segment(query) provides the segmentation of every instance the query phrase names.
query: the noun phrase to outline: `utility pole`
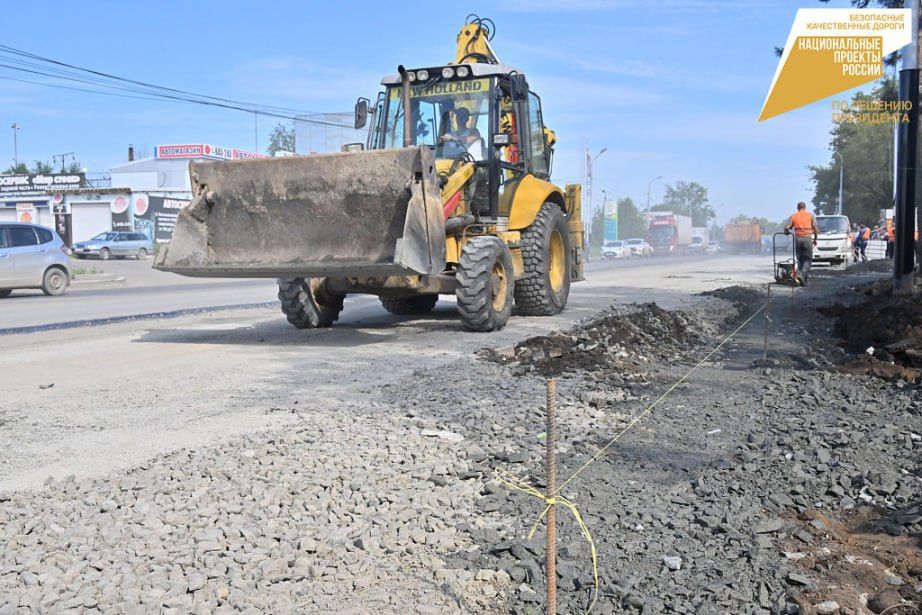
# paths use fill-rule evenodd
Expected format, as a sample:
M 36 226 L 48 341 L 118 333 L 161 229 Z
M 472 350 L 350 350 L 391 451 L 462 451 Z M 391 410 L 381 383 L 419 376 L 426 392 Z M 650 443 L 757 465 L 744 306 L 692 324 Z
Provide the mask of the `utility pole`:
M 65 166 L 67 157 L 69 157 L 73 160 L 75 160 L 73 151 L 69 153 L 58 154 L 52 156 L 53 160 L 53 163 L 59 159 L 60 159 L 60 165 L 61 173 L 65 173 Z
M 839 182 L 838 199 L 836 211 L 836 215 L 842 215 L 844 208 L 844 160 L 842 156 L 837 150 L 832 153 L 839 159 Z
M 907 113 L 909 121 L 899 125 L 898 144 L 894 255 L 894 265 L 892 290 L 895 294 L 911 292 L 914 285 L 913 271 L 915 256 L 915 224 L 918 132 L 919 126 L 919 34 L 920 0 L 911 0 L 911 42 L 903 49 L 899 88 L 900 101 L 908 102 L 911 106 Z
M 11 126 L 12 131 L 13 135 L 14 151 L 14 159 L 13 157 L 14 167 L 18 165 L 18 147 L 17 134 L 20 129 L 20 125 L 14 122 Z
M 588 201 L 591 215 L 594 215 L 595 211 L 592 200 L 593 196 L 593 165 L 598 158 L 608 150 L 604 148 L 592 158 L 588 146 L 586 150 L 587 161 L 588 183 L 589 190 Z
M 645 213 L 650 212 L 651 200 L 651 190 L 653 183 L 663 178 L 661 176 L 657 176 L 649 181 L 648 184 L 646 199 Z

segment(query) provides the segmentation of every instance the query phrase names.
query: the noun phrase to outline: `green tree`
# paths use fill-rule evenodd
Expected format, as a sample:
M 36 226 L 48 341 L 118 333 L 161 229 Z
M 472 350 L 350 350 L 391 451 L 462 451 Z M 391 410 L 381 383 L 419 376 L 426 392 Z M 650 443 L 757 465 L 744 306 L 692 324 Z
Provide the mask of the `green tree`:
M 875 223 L 879 216 L 879 210 L 891 206 L 893 191 L 892 167 L 893 163 L 893 125 L 840 121 L 833 124 L 829 149 L 840 154 L 844 166 L 843 196 L 844 200 L 843 213 L 854 222 Z M 839 159 L 833 153 L 828 164 L 808 167 L 814 187 L 813 206 L 818 213 L 829 214 L 835 213 L 838 204 L 839 182 Z M 884 79 L 877 84 L 870 94 L 860 91 L 853 96 L 852 102 L 879 100 L 894 100 L 898 97 L 894 79 Z
M 593 213 L 590 226 L 589 239 L 589 252 L 594 257 L 600 256 L 604 230 L 604 212 L 601 208 Z
M 643 216 L 631 198 L 620 198 L 617 203 L 618 211 L 618 233 L 620 239 L 646 236 L 646 223 Z
M 14 165 L 10 165 L 2 174 L 25 174 L 30 173 L 27 166 L 24 162 L 20 162 Z
M 272 156 L 281 151 L 295 153 L 295 131 L 293 126 L 287 126 L 283 123 L 279 123 L 273 130 L 270 136 L 269 144 L 267 148 L 267 153 Z
M 65 173 L 72 174 L 82 173 L 82 168 L 80 164 L 76 161 L 72 161 L 65 169 Z
M 709 201 L 707 188 L 696 182 L 687 182 L 679 180 L 673 185 L 667 183 L 662 203 L 651 208 L 655 211 L 669 211 L 682 215 L 691 216 L 694 226 L 701 227 L 707 226 L 707 222 L 715 216 L 714 210 Z
M 53 166 L 46 162 L 35 160 L 30 172 L 37 174 L 49 174 L 54 172 Z

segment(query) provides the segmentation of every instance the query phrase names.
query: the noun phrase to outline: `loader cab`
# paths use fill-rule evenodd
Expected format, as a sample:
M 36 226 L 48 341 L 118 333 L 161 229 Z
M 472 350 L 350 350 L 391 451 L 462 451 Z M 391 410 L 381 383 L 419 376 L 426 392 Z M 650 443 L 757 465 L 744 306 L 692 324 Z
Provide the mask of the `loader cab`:
M 540 98 L 529 90 L 524 75 L 510 67 L 492 64 L 462 64 L 407 71 L 410 84 L 410 118 L 414 145 L 428 147 L 433 152 L 440 175 L 447 176 L 459 162 L 472 162 L 476 168 L 471 205 L 479 216 L 498 219 L 509 216 L 513 195 L 520 180 L 530 173 L 545 180 L 550 178 L 552 147 L 548 142 L 541 112 Z M 405 113 L 403 107 L 402 80 L 397 74 L 382 79 L 385 90 L 377 99 L 368 145 L 369 149 L 389 149 L 403 147 Z

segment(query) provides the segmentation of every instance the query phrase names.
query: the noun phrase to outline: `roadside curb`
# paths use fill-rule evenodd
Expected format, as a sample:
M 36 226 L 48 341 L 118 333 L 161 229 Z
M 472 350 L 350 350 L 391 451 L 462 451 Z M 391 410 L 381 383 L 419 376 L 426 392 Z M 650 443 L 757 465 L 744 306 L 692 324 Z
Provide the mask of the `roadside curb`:
M 126 277 L 114 274 L 92 274 L 90 275 L 80 275 L 73 278 L 70 283 L 70 289 L 75 290 L 91 290 L 119 286 L 127 286 Z

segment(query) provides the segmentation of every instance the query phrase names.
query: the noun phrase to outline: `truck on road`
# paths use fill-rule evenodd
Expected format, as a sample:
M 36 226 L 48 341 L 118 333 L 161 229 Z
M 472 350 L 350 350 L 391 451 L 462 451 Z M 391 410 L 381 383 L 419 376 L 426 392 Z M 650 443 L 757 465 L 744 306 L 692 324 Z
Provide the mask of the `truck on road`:
M 648 240 L 652 247 L 655 254 L 686 254 L 691 250 L 693 233 L 691 217 L 668 212 L 650 212 L 648 226 Z
M 744 222 L 740 223 L 728 223 L 724 229 L 724 238 L 722 244 L 725 249 L 729 252 L 737 254 L 748 253 L 759 254 L 762 250 L 762 230 L 759 224 L 753 223 Z

